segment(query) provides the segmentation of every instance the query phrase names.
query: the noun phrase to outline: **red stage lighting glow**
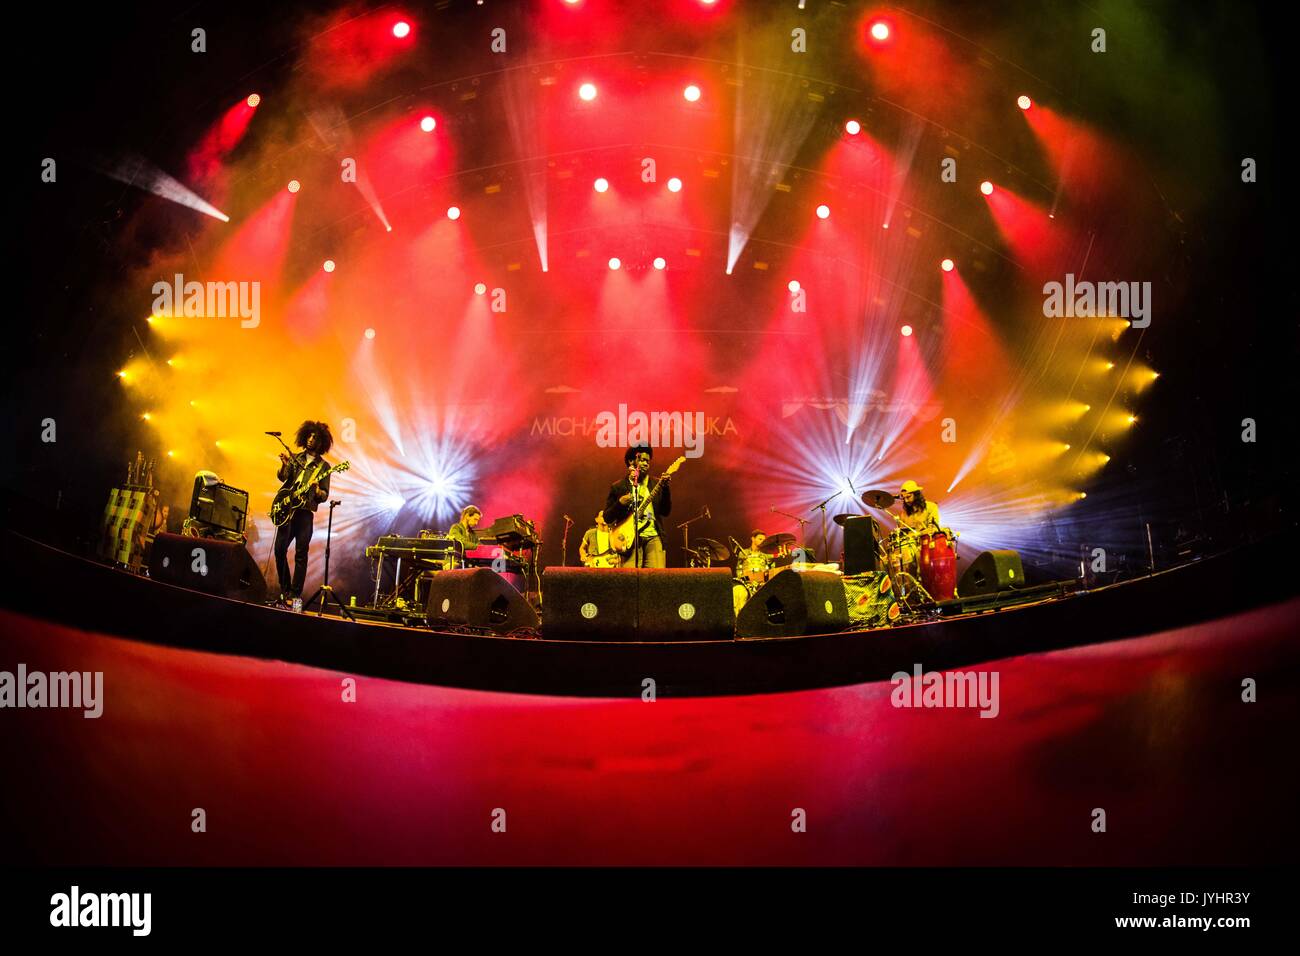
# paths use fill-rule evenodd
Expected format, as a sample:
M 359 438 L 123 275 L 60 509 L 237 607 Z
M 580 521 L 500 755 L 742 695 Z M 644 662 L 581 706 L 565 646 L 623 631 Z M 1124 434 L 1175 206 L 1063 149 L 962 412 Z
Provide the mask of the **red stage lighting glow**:
M 861 123 L 855 119 L 851 119 L 846 122 L 845 127 L 846 132 L 850 135 L 858 135 L 861 131 Z
M 827 219 L 830 215 L 830 209 L 828 205 L 823 204 L 816 207 L 816 215 L 821 219 Z
M 597 95 L 597 90 L 595 85 L 591 83 L 583 83 L 580 87 L 578 92 L 581 99 L 585 101 L 591 101 L 595 99 Z
M 954 261 L 950 258 L 946 258 L 941 261 L 941 267 L 943 271 L 950 272 L 954 269 L 955 265 Z
M 453 205 L 448 208 L 447 213 L 447 217 L 452 220 L 460 219 L 461 211 L 458 207 Z
M 392 30 L 394 37 L 401 39 L 406 37 L 411 33 L 411 25 L 405 21 L 399 21 L 393 25 Z
M 328 273 L 335 271 L 336 265 L 333 259 L 328 259 L 324 261 L 323 266 L 324 271 Z
M 1017 100 L 1017 104 L 1021 110 L 1028 110 L 1032 105 L 1032 101 L 1029 96 L 1021 94 Z
M 602 177 L 596 179 L 594 183 L 594 189 L 599 193 L 605 193 L 609 188 L 609 184 L 607 179 Z
M 904 324 L 901 328 L 901 334 L 906 337 L 910 337 L 913 333 L 913 328 L 909 325 Z
M 300 182 L 295 179 L 289 182 L 287 186 L 288 192 L 295 194 L 300 190 L 301 186 Z
M 260 94 L 254 93 L 248 96 L 246 101 L 248 106 L 251 108 L 256 108 L 261 102 Z
M 891 34 L 889 24 L 883 20 L 878 20 L 872 23 L 869 31 L 872 38 L 878 42 L 884 42 L 888 40 Z
M 656 270 L 662 270 L 666 268 L 666 260 L 662 257 L 656 257 L 653 261 L 653 265 Z
M 671 192 L 679 192 L 682 188 L 683 184 L 681 178 L 673 177 L 668 180 L 667 187 Z
M 486 284 L 482 282 L 477 282 L 474 287 L 474 292 L 478 295 L 484 295 L 487 290 Z
M 433 132 L 436 127 L 436 119 L 432 116 L 426 116 L 421 119 L 420 124 L 421 130 L 427 133 Z
M 986 180 L 981 183 L 980 190 L 984 195 L 991 195 L 995 189 L 991 182 Z
M 689 102 L 697 102 L 701 97 L 701 92 L 699 87 L 693 84 L 687 86 L 684 90 L 683 94 L 685 99 Z
M 788 290 L 792 293 L 798 292 L 801 286 L 798 280 L 791 279 L 787 286 Z
M 621 260 L 616 257 L 611 257 L 608 261 L 608 265 L 611 270 L 619 270 L 621 267 Z

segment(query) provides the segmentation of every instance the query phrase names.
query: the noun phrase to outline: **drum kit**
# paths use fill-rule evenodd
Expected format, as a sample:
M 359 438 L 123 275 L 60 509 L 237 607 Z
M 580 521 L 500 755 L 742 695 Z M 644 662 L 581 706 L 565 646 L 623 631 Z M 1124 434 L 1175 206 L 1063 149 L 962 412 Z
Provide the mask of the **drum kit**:
M 909 596 L 918 596 L 924 601 L 942 601 L 954 599 L 956 589 L 956 534 L 950 529 L 944 528 L 922 533 L 900 526 L 879 542 L 880 556 L 905 606 Z M 861 499 L 870 507 L 886 510 L 896 502 L 895 496 L 881 489 L 864 492 Z M 837 523 L 844 524 L 840 519 L 854 516 L 836 516 Z
M 738 553 L 737 558 L 736 576 L 733 580 L 733 604 L 737 613 L 752 596 L 777 574 L 786 570 L 795 562 L 795 553 L 791 550 L 797 538 L 791 533 L 779 533 L 768 536 L 756 550 L 748 550 L 742 555 Z

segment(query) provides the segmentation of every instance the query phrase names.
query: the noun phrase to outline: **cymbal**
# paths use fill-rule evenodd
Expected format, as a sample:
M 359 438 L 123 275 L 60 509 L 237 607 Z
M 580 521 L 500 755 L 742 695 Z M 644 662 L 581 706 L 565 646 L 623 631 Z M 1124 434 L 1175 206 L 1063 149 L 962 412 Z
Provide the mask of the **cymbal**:
M 723 544 L 713 539 L 701 537 L 692 542 L 692 546 L 691 550 L 697 551 L 706 550 L 714 560 L 721 561 L 725 561 L 729 559 L 731 555 L 730 549 Z
M 879 490 L 870 490 L 863 493 L 862 500 L 868 505 L 880 509 L 884 509 L 888 508 L 894 504 L 896 500 L 895 496 L 887 491 Z
M 764 553 L 770 554 L 780 549 L 781 547 L 793 544 L 796 540 L 795 536 L 790 533 L 779 533 L 767 537 L 759 547 L 758 550 Z
M 867 518 L 871 520 L 870 516 L 853 513 L 843 513 L 833 516 L 833 522 L 842 527 L 849 521 L 861 518 Z

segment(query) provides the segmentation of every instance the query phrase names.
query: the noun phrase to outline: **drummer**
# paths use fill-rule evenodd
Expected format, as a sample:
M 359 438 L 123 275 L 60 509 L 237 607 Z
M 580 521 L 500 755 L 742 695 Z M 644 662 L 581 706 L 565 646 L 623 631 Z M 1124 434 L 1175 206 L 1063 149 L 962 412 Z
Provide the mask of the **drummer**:
M 774 564 L 774 558 L 762 550 L 762 546 L 767 537 L 763 531 L 756 529 L 751 532 L 751 539 L 749 548 L 742 548 L 737 551 L 737 569 L 738 575 L 747 579 L 754 577 L 760 577 L 765 578 L 767 573 Z
M 926 500 L 922 487 L 912 480 L 907 480 L 902 485 L 899 493 L 903 507 L 903 513 L 895 516 L 899 526 L 919 535 L 941 531 L 942 527 L 939 511 L 935 503 Z

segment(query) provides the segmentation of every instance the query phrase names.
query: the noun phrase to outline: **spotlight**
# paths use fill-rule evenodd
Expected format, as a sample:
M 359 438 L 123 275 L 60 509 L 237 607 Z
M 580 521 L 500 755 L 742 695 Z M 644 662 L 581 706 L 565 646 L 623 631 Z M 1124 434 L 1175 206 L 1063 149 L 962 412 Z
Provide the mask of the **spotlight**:
M 324 271 L 328 273 L 335 271 L 336 265 L 334 260 L 330 259 L 326 259 L 323 264 Z
M 653 261 L 653 265 L 656 270 L 664 270 L 666 267 L 666 260 L 662 257 L 656 257 Z
M 830 209 L 828 205 L 823 204 L 816 207 L 816 213 L 817 217 L 824 220 L 830 217 Z
M 1131 425 L 1137 422 L 1137 416 L 1129 414 L 1126 419 L 1127 423 Z
M 701 92 L 699 87 L 693 84 L 685 87 L 683 94 L 685 99 L 689 102 L 697 102 L 701 96 Z
M 616 257 L 611 257 L 608 261 L 608 266 L 610 270 L 619 270 L 621 267 L 621 260 Z
M 1021 94 L 1017 100 L 1017 104 L 1021 110 L 1028 110 L 1032 105 L 1032 101 L 1029 96 Z
M 901 334 L 905 337 L 910 337 L 913 333 L 913 329 L 910 325 L 904 324 L 901 328 Z
M 295 179 L 289 182 L 287 186 L 288 192 L 295 195 L 301 188 L 301 183 Z
M 855 119 L 851 119 L 846 122 L 845 127 L 846 132 L 850 135 L 858 135 L 861 131 L 861 123 Z
M 681 178 L 673 177 L 667 181 L 667 188 L 672 192 L 677 192 L 681 191 L 683 184 Z
M 801 286 L 798 280 L 793 279 L 789 281 L 787 286 L 788 290 L 792 293 L 798 292 Z
M 457 206 L 453 205 L 447 208 L 447 217 L 452 220 L 456 220 L 460 218 L 461 214 L 461 209 Z
M 477 282 L 474 287 L 474 292 L 478 295 L 484 295 L 487 290 L 486 284 L 482 282 Z
M 950 272 L 954 269 L 955 265 L 954 261 L 950 258 L 945 258 L 940 262 L 941 269 L 946 272 Z
M 394 37 L 401 39 L 406 37 L 410 34 L 411 30 L 410 24 L 405 21 L 399 21 L 393 25 L 392 30 Z
M 254 93 L 248 96 L 246 102 L 250 108 L 256 108 L 261 102 L 260 94 Z
M 981 183 L 980 190 L 983 194 L 987 196 L 992 194 L 994 190 L 994 186 L 991 182 L 986 180 Z
M 1107 370 L 1111 370 L 1115 367 L 1113 362 L 1107 362 L 1106 361 L 1105 366 Z
M 889 25 L 884 20 L 877 20 L 870 26 L 870 34 L 872 38 L 879 42 L 883 42 L 889 39 L 891 33 Z
M 433 132 L 436 127 L 436 119 L 432 116 L 426 116 L 421 119 L 420 124 L 421 130 L 427 133 Z
M 1078 494 L 1078 498 L 1080 499 L 1084 499 L 1087 497 L 1087 493 L 1081 490 Z
M 365 338 L 372 340 L 375 338 L 376 332 L 374 328 L 367 328 L 364 333 Z
M 151 421 L 151 414 L 148 412 L 144 412 L 141 417 L 143 421 Z
M 597 193 L 605 193 L 609 188 L 609 184 L 607 179 L 602 177 L 596 179 L 594 183 L 594 188 Z
M 579 89 L 579 95 L 582 100 L 587 101 L 591 101 L 595 99 L 597 95 L 597 90 L 594 84 L 588 82 L 581 85 Z

